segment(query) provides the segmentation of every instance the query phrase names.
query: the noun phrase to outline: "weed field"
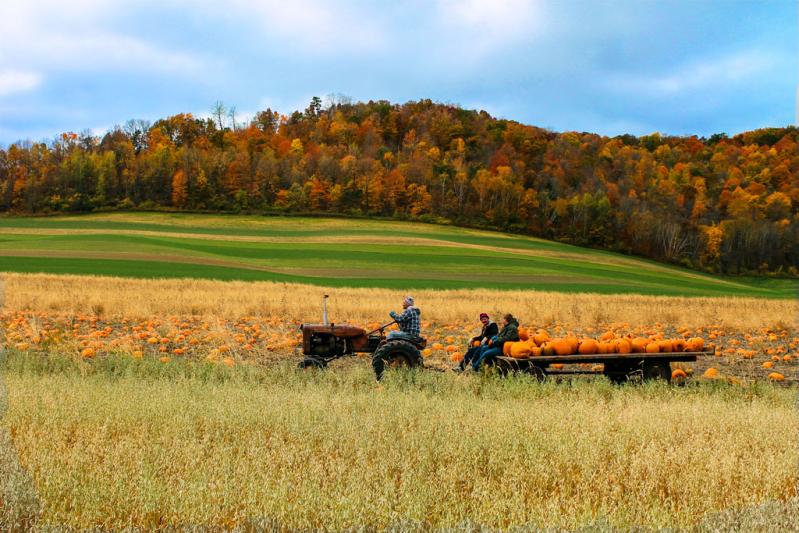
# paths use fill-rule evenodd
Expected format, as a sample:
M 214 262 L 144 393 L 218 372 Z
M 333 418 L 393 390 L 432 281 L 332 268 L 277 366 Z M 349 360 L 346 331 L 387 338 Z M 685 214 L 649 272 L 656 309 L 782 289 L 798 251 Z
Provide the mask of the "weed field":
M 290 365 L 227 367 L 181 361 L 165 364 L 127 359 L 83 362 L 65 358 L 42 360 L 11 354 L 2 369 L 10 390 L 7 424 L 42 505 L 38 525 L 109 529 L 201 526 L 227 529 L 237 527 L 331 530 L 392 527 L 399 531 L 444 527 L 535 528 L 615 527 L 694 527 L 713 522 L 721 510 L 742 509 L 771 501 L 783 506 L 796 496 L 797 430 L 795 391 L 764 385 L 743 389 L 716 382 L 677 388 L 660 385 L 618 388 L 605 381 L 539 384 L 526 378 L 461 377 L 431 372 L 391 373 L 378 388 L 366 366 L 354 366 L 327 373 L 299 373 Z
M 362 220 L 138 213 L 114 213 L 89 215 L 39 218 L 0 217 L 0 271 L 101 275 L 148 278 L 182 277 L 232 280 L 297 282 L 329 286 L 431 289 L 484 288 L 547 290 L 565 292 L 628 293 L 694 296 L 754 296 L 785 299 L 795 295 L 796 283 L 790 280 L 717 277 L 637 258 L 526 237 L 426 224 Z

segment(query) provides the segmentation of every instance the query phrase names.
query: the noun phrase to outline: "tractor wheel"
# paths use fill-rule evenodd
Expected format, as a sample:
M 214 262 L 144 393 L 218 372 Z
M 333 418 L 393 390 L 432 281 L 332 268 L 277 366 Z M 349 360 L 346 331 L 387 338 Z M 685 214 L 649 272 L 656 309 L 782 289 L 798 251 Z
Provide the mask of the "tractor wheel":
M 372 364 L 377 380 L 381 379 L 384 370 L 387 366 L 391 368 L 400 368 L 404 367 L 408 368 L 417 367 L 422 365 L 422 359 L 421 354 L 415 346 L 405 341 L 399 340 L 393 340 L 385 343 L 378 347 L 372 357 Z
M 671 370 L 670 363 L 666 361 L 645 361 L 642 370 L 642 376 L 643 380 L 661 379 L 670 382 L 671 378 Z

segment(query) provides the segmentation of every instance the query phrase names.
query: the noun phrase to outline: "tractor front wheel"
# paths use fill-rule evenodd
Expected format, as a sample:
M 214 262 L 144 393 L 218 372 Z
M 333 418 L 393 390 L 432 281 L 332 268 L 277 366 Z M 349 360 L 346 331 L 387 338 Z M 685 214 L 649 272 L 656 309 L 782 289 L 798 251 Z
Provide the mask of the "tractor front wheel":
M 372 364 L 375 374 L 377 380 L 380 380 L 386 367 L 393 368 L 408 368 L 417 367 L 422 365 L 422 359 L 421 354 L 417 348 L 408 342 L 400 340 L 392 340 L 384 343 L 377 348 L 372 357 Z

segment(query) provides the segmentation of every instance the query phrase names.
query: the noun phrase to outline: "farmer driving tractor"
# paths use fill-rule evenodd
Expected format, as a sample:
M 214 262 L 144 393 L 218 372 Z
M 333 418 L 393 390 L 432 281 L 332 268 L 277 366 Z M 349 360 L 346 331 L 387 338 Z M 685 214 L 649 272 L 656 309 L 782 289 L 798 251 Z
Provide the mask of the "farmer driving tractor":
M 414 299 L 409 295 L 403 299 L 403 311 L 400 315 L 392 311 L 389 314 L 396 322 L 401 331 L 393 331 L 388 334 L 388 340 L 411 337 L 415 339 L 420 337 L 421 323 L 420 317 L 421 313 L 420 309 L 414 306 Z

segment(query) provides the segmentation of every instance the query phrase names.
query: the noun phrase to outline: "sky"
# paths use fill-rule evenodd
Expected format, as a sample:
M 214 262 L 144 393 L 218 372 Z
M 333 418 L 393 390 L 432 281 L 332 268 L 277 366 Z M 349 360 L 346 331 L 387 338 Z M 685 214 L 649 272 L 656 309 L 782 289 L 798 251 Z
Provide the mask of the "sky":
M 732 134 L 756 128 L 794 124 L 796 117 L 799 48 L 797 0 L 399 0 L 393 1 L 241 0 L 0 0 L 0 146 L 22 140 L 45 141 L 64 131 L 93 130 L 97 135 L 130 119 L 155 120 L 184 111 L 206 117 L 217 100 L 236 108 L 241 119 L 268 107 L 286 114 L 305 108 L 313 95 L 343 94 L 357 101 L 385 99 L 398 103 L 425 98 L 486 111 L 495 116 L 560 131 L 589 131 L 607 135 L 660 133 L 682 135 Z

